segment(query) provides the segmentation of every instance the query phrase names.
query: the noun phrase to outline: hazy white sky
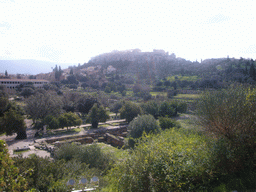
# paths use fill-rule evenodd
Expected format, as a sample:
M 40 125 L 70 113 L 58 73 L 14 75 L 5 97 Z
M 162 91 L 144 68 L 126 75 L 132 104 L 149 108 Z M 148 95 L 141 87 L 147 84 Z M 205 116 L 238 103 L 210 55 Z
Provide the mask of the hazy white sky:
M 166 1 L 130 0 L 19 0 L 0 0 L 0 59 L 37 59 L 57 62 L 76 63 L 82 63 L 87 62 L 90 58 L 102 53 L 109 52 L 116 50 L 122 50 L 138 48 L 144 51 L 151 51 L 154 49 L 162 49 L 170 53 L 174 53 L 178 56 L 192 61 L 209 58 L 230 57 L 240 57 L 256 59 L 256 2 L 252 0 L 173 0 Z

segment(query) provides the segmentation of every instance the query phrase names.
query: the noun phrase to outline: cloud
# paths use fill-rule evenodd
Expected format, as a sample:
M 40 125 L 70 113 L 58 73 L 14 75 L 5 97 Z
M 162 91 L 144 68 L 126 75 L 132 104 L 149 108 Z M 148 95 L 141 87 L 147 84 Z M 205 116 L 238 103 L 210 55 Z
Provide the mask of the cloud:
M 218 14 L 213 16 L 211 17 L 210 17 L 206 20 L 206 24 L 213 24 L 220 23 L 225 21 L 230 20 L 230 17 L 226 16 L 222 14 Z
M 4 22 L 0 23 L 0 32 L 1 34 L 5 34 L 7 30 L 8 30 L 12 27 L 11 26 L 8 22 Z
M 64 53 L 61 49 L 57 49 L 49 45 L 46 45 L 42 46 L 38 49 L 39 53 L 39 55 L 43 58 L 45 58 L 45 60 L 56 62 L 60 62 L 61 58 L 63 57 Z
M 248 46 L 250 47 L 245 48 L 243 52 L 247 54 L 252 54 L 256 53 L 256 44 L 252 45 Z

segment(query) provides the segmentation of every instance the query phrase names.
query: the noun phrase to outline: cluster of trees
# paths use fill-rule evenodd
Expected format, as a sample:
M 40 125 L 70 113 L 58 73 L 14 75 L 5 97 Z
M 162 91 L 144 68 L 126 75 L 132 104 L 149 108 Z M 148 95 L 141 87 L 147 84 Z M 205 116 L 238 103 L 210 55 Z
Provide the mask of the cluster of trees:
M 36 95 L 32 96 L 26 101 L 26 105 L 25 110 L 27 114 L 31 117 L 34 123 L 39 122 L 42 126 L 42 124 L 46 125 L 51 129 L 55 129 L 61 127 L 61 128 L 81 125 L 82 121 L 80 117 L 74 111 L 81 113 L 84 119 L 87 114 L 87 121 L 92 123 L 93 128 L 97 128 L 99 122 L 105 122 L 109 117 L 105 109 L 97 100 L 97 98 L 90 96 L 82 95 L 74 93 L 67 93 L 62 96 L 58 96 L 57 94 L 46 92 L 44 93 L 37 93 Z
M 61 76 L 63 72 L 61 69 L 61 66 L 58 67 L 57 64 L 54 69 L 53 70 L 53 71 L 55 75 L 55 79 L 59 81 Z
M 4 90 L 1 90 L 0 93 L 0 133 L 6 133 L 7 135 L 11 135 L 17 133 L 16 139 L 23 139 L 27 138 L 26 131 L 26 125 L 24 121 L 24 115 L 26 115 L 33 120 L 34 127 L 38 129 L 42 129 L 44 125 L 47 125 L 47 128 L 52 129 L 62 128 L 81 125 L 84 118 L 88 123 L 92 123 L 93 128 L 97 128 L 99 122 L 105 122 L 109 117 L 107 111 L 99 101 L 93 96 L 80 94 L 69 92 L 62 95 L 58 95 L 55 91 L 50 90 L 46 91 L 42 90 L 35 93 L 25 100 L 25 106 L 21 107 L 14 102 L 16 101 L 9 101 L 8 96 Z
M 16 139 L 23 139 L 27 138 L 26 130 L 26 126 L 24 120 L 24 116 L 23 118 L 24 111 L 18 106 L 14 103 L 12 103 L 10 102 L 7 94 L 3 90 L 0 90 L 0 134 L 6 133 L 4 134 L 9 135 L 11 135 L 15 133 L 17 133 Z

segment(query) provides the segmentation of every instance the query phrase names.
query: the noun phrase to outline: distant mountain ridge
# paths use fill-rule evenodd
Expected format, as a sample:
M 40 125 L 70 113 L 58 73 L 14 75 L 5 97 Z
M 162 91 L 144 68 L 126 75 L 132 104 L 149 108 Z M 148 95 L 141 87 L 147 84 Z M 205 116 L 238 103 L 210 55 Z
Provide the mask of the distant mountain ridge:
M 76 65 L 73 63 L 59 63 L 44 61 L 29 59 L 24 59 L 22 60 L 0 60 L 0 73 L 4 73 L 6 69 L 9 75 L 10 74 L 29 74 L 34 75 L 42 73 L 48 73 L 52 71 L 52 67 L 53 69 L 56 65 L 61 66 L 62 69 L 68 68 L 70 66 Z

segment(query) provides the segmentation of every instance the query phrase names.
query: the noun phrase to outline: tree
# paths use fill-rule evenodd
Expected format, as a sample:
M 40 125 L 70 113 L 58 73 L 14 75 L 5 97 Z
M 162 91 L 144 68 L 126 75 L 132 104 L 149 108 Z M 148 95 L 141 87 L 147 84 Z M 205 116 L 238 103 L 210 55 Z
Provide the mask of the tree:
M 81 96 L 77 103 L 77 107 L 78 111 L 84 114 L 88 114 L 90 110 L 96 102 L 97 103 L 98 103 L 97 98 L 90 96 L 83 96 L 82 98 Z
M 66 113 L 61 114 L 58 120 L 59 120 L 59 124 L 61 128 L 67 127 L 68 130 L 68 127 L 74 126 L 78 126 L 82 124 L 82 120 L 77 114 L 70 112 Z
M 61 69 L 60 65 L 58 69 L 58 66 L 56 65 L 54 69 L 53 70 L 54 74 L 55 72 L 55 78 L 56 80 L 60 80 L 60 78 L 63 72 Z
M 7 109 L 9 103 L 8 96 L 5 92 L 1 91 L 0 92 L 0 117 L 4 115 L 4 113 Z
M 27 188 L 28 183 L 27 182 L 23 177 L 23 175 L 20 175 L 19 172 L 18 168 L 15 166 L 13 161 L 10 157 L 8 152 L 7 145 L 4 140 L 0 140 L 0 191 L 8 191 L 17 192 L 26 190 Z
M 171 102 L 163 101 L 165 102 L 161 103 L 159 110 L 159 115 L 164 117 L 165 116 L 169 117 L 176 116 L 174 115 L 178 112 L 177 111 L 173 106 Z
M 110 107 L 110 111 L 116 114 L 117 117 L 117 114 L 122 107 L 124 103 L 124 101 L 119 101 L 117 102 L 116 102 L 112 105 Z
M 12 109 L 11 109 L 4 113 L 4 117 L 2 119 L 2 128 L 1 132 L 5 132 L 7 136 L 8 135 L 12 135 L 13 133 L 17 133 L 16 139 L 25 139 L 27 138 L 25 122 L 24 123 L 24 119 L 22 116 Z
M 6 69 L 5 72 L 5 76 L 8 76 L 8 73 Z
M 249 73 L 250 77 L 255 81 L 256 81 L 256 72 L 254 64 L 254 62 L 252 61 L 250 66 Z
M 84 82 L 84 83 L 81 84 L 81 87 L 84 89 L 89 86 L 88 84 Z
M 75 74 L 73 72 L 73 68 L 71 68 L 70 71 L 70 75 L 71 75 Z
M 26 104 L 25 109 L 26 113 L 31 117 L 34 123 L 36 123 L 37 120 L 43 120 L 47 115 L 51 115 L 55 116 L 61 113 L 62 104 L 60 100 L 57 95 L 52 93 L 47 92 L 45 93 L 37 93 L 26 100 Z
M 47 125 L 47 128 L 52 129 L 58 129 L 59 127 L 59 123 L 60 125 L 58 118 L 53 117 L 52 115 L 49 115 L 45 117 L 43 121 L 44 124 Z
M 62 98 L 63 108 L 66 112 L 74 112 L 77 107 L 78 103 L 78 101 L 80 98 L 81 97 L 80 94 L 79 94 L 75 92 L 65 92 Z
M 25 98 L 27 98 L 34 94 L 34 89 L 30 87 L 26 87 L 28 88 L 23 88 L 23 89 L 20 94 L 22 96 Z
M 76 76 L 75 75 L 71 75 L 67 77 L 67 84 L 74 84 L 78 85 L 79 83 L 77 80 Z
M 89 119 L 92 125 L 92 128 L 98 128 L 98 123 L 101 122 L 105 122 L 108 118 L 109 120 L 109 114 L 108 116 L 107 112 L 102 105 L 100 105 L 97 103 L 95 103 L 91 109 L 88 115 L 88 119 Z
M 139 115 L 143 114 L 142 108 L 138 105 L 134 103 L 129 101 L 124 104 L 120 110 L 120 116 L 121 118 L 125 118 L 128 123 L 132 121 L 133 119 Z
M 159 106 L 157 102 L 153 101 L 150 101 L 141 105 L 142 108 L 144 113 L 146 114 L 150 114 L 154 116 L 154 118 L 157 118 L 159 115 Z

